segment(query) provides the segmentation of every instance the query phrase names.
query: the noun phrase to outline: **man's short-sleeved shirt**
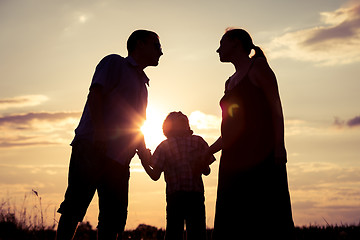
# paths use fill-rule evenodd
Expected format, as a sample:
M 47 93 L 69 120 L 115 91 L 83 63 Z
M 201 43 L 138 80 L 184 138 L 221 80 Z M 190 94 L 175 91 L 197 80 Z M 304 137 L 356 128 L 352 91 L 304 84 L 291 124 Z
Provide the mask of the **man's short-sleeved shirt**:
M 166 184 L 166 193 L 169 194 L 179 191 L 185 191 L 204 192 L 204 188 L 202 178 L 200 174 L 194 174 L 193 170 L 195 166 L 200 160 L 200 156 L 208 149 L 208 145 L 202 137 L 195 135 L 189 135 L 191 136 L 173 137 L 169 138 L 160 143 L 156 149 L 151 160 L 151 166 L 161 172 L 163 171 Z
M 148 99 L 147 85 L 149 80 L 144 71 L 139 68 L 134 59 L 130 57 L 124 58 L 116 54 L 112 54 L 103 58 L 97 66 L 94 74 L 90 88 L 101 85 L 103 97 L 103 113 L 104 125 L 106 129 L 107 143 L 107 156 L 112 159 L 117 161 L 125 165 L 129 164 L 131 159 L 135 154 L 137 142 L 136 138 L 146 117 L 147 97 Z M 78 140 L 83 139 L 92 141 L 94 130 L 90 114 L 88 103 L 86 103 L 80 122 L 75 131 L 75 136 L 73 143 Z

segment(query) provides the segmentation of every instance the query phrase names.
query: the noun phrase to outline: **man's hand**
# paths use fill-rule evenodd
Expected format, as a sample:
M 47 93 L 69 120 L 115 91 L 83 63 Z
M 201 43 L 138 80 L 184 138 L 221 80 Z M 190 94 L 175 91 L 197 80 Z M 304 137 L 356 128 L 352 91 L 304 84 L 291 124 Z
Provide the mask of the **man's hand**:
M 143 165 L 150 165 L 151 154 L 151 150 L 149 149 L 141 149 L 143 150 L 138 150 L 137 153 Z

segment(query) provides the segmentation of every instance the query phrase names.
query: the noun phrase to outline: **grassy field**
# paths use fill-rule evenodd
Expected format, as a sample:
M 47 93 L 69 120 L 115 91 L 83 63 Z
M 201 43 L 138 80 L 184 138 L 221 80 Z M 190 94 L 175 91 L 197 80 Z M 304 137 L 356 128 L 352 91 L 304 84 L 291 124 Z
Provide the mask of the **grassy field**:
M 57 226 L 49 226 L 47 227 L 39 225 L 25 226 L 11 215 L 0 215 L 0 240 L 51 240 L 55 239 L 56 232 L 55 227 Z M 320 226 L 298 227 L 295 228 L 295 240 L 360 240 L 360 225 L 356 226 Z M 164 239 L 165 231 L 146 224 L 142 224 L 133 230 L 124 232 L 123 239 L 140 240 L 157 240 Z M 96 240 L 96 230 L 91 226 L 89 222 L 82 222 L 79 226 L 75 238 L 77 240 Z M 211 240 L 212 229 L 208 229 L 208 239 Z M 239 237 L 241 235 L 246 235 L 246 233 L 239 233 Z
M 51 224 L 45 217 L 47 209 L 43 209 L 41 198 L 34 189 L 32 193 L 33 204 L 30 210 L 25 203 L 29 198 L 25 195 L 23 206 L 18 209 L 13 205 L 11 205 L 10 200 L 3 200 L 0 204 L 0 240 L 51 240 L 55 239 L 57 223 L 54 218 Z M 317 226 L 295 227 L 295 240 L 360 240 L 360 222 L 358 225 L 322 226 Z M 163 229 L 159 229 L 153 226 L 145 224 L 141 224 L 135 229 L 124 232 L 123 239 L 140 240 L 151 240 L 164 239 L 165 233 Z M 88 222 L 83 222 L 79 224 L 77 232 L 75 236 L 75 240 L 96 240 L 96 229 Z M 211 240 L 212 229 L 208 229 L 208 240 Z M 242 235 L 247 237 L 247 234 L 239 232 L 239 240 Z M 261 225 L 258 229 L 261 230 Z

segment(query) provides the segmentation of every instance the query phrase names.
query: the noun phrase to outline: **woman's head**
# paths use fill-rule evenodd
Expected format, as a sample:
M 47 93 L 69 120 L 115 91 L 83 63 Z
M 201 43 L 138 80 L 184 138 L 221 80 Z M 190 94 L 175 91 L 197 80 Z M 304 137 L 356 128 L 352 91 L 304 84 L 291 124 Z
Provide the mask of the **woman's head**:
M 178 112 L 173 112 L 169 113 L 169 114 L 164 121 L 163 126 L 163 132 L 164 134 L 167 138 L 172 137 L 190 135 L 194 134 L 193 133 L 193 132 L 190 128 L 189 121 L 186 115 L 185 115 L 180 111 Z
M 236 29 L 228 28 L 223 36 L 224 37 L 234 41 L 238 40 L 241 44 L 245 52 L 246 52 L 249 56 L 251 51 L 254 47 L 254 45 L 251 37 L 249 33 L 246 31 L 242 29 Z
M 216 51 L 218 52 L 220 56 L 220 60 L 225 62 L 232 57 L 231 55 L 236 53 L 235 49 L 240 47 L 243 52 L 244 52 L 248 57 L 253 49 L 254 49 L 255 53 L 252 57 L 262 57 L 266 58 L 262 50 L 258 47 L 253 44 L 253 41 L 249 33 L 243 29 L 233 28 L 228 28 L 222 38 L 220 42 L 220 46 L 218 50 Z

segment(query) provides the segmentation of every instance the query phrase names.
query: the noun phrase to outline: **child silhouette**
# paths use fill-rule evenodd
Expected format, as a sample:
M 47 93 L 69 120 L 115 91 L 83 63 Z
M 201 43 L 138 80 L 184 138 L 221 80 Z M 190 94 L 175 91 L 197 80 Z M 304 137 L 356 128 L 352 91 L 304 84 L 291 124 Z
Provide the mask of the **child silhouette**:
M 180 112 L 171 112 L 166 118 L 163 124 L 163 131 L 167 139 L 160 143 L 151 157 L 150 151 L 146 158 L 140 159 L 148 175 L 155 181 L 159 179 L 162 172 L 164 172 L 166 187 L 167 215 L 167 222 L 165 240 L 172 240 L 183 239 L 184 221 L 186 225 L 187 240 L 197 239 L 198 240 L 206 239 L 206 228 L 204 196 L 204 187 L 201 174 L 208 175 L 210 172 L 209 164 L 216 160 L 212 155 L 206 155 L 209 159 L 202 157 L 209 147 L 205 140 L 201 136 L 193 135 L 193 131 L 190 128 L 187 116 Z

